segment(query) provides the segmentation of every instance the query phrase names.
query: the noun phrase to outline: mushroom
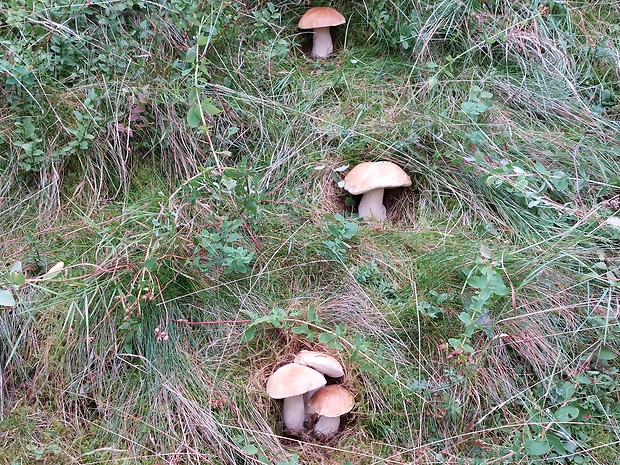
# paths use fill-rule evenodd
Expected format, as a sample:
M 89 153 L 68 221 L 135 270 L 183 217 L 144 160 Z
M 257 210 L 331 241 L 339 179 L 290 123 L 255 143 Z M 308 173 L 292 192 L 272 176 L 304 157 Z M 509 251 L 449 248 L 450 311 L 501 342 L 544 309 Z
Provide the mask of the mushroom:
M 307 366 L 316 370 L 317 371 L 333 378 L 338 378 L 344 376 L 344 370 L 338 361 L 333 357 L 325 353 L 314 351 L 303 350 L 294 358 L 294 363 Z
M 345 23 L 345 17 L 335 9 L 328 7 L 313 7 L 308 10 L 301 18 L 298 25 L 299 29 L 313 29 L 313 56 L 325 58 L 333 51 L 333 45 L 330 33 L 330 27 L 339 25 Z
M 374 219 L 382 222 L 386 217 L 386 209 L 383 203 L 383 196 L 385 188 L 405 187 L 411 185 L 411 179 L 399 166 L 391 162 L 385 161 L 377 162 L 364 162 L 354 167 L 346 176 L 344 188 L 353 195 L 363 194 L 363 195 L 358 207 L 358 213 L 365 219 Z
M 267 382 L 266 389 L 269 396 L 276 399 L 283 399 L 282 415 L 285 426 L 292 431 L 298 431 L 302 429 L 305 417 L 305 406 L 303 396 L 306 392 L 320 388 L 326 384 L 325 378 L 322 374 L 315 370 L 306 366 L 293 363 L 290 363 L 277 369 L 270 377 Z
M 325 353 L 314 351 L 303 350 L 294 358 L 294 363 L 310 367 L 323 374 L 333 378 L 338 378 L 344 376 L 344 370 L 338 361 L 333 357 Z M 319 389 L 315 389 L 304 394 L 303 396 L 306 409 L 306 416 L 315 412 L 308 404 L 308 399 Z
M 320 416 L 319 420 L 314 424 L 314 433 L 328 437 L 337 433 L 340 425 L 340 416 L 348 412 L 352 409 L 354 404 L 353 395 L 345 388 L 341 385 L 333 384 L 321 388 L 311 397 L 308 403 Z

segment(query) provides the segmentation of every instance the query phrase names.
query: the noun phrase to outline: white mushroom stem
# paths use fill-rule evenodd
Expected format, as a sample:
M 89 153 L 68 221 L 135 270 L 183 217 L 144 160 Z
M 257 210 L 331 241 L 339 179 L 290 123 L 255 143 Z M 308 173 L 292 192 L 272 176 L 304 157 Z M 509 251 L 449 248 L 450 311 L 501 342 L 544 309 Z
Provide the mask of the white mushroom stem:
M 305 417 L 305 405 L 303 395 L 295 396 L 284 398 L 283 402 L 282 413 L 284 423 L 287 428 L 294 431 L 302 430 Z
M 314 428 L 314 432 L 321 435 L 328 436 L 334 435 L 338 432 L 340 424 L 340 417 L 338 416 L 334 417 L 320 416 L 319 420 L 315 423 Z
M 316 392 L 321 388 L 317 388 L 307 392 L 307 393 L 303 394 L 303 398 L 305 411 L 305 415 L 309 415 L 317 412 L 315 409 L 308 405 L 308 401 L 312 396 L 315 392 Z
M 382 221 L 386 219 L 386 209 L 382 202 L 383 202 L 384 188 L 379 188 L 366 192 L 361 199 L 358 208 L 359 215 L 365 219 L 369 219 L 374 218 L 375 220 Z
M 323 27 L 319 28 L 313 28 L 313 55 L 317 57 L 326 58 L 333 50 L 333 45 L 331 36 L 330 31 L 330 27 Z

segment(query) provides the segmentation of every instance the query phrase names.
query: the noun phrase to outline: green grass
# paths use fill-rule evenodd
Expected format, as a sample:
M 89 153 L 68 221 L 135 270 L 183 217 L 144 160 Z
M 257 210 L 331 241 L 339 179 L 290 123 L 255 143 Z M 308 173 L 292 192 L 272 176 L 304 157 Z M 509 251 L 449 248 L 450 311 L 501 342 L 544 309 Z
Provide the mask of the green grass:
M 162 4 L 125 1 L 68 5 L 16 1 L 0 7 L 2 103 L 0 113 L 0 277 L 20 260 L 28 281 L 12 290 L 18 304 L 0 309 L 0 463 L 155 464 L 167 463 L 452 464 L 614 463 L 619 440 L 618 229 L 608 222 L 619 214 L 620 162 L 618 69 L 620 8 L 619 2 L 457 2 L 395 1 L 335 2 L 348 24 L 333 30 L 335 52 L 327 61 L 310 58 L 310 37 L 295 26 L 306 6 L 293 2 L 170 2 Z M 326 442 L 284 433 L 279 404 L 264 393 L 268 376 L 302 349 L 326 350 L 345 365 L 344 383 L 355 395 L 355 405 L 338 436 Z M 412 187 L 386 192 L 388 219 L 382 226 L 357 220 L 351 198 L 338 184 L 350 166 L 375 159 L 397 161 L 413 179 Z M 59 260 L 66 266 L 50 279 L 37 279 Z M 187 116 L 198 105 L 203 111 L 198 126 Z M 485 276 L 497 292 L 483 297 Z M 477 321 L 469 334 L 463 321 L 468 315 Z

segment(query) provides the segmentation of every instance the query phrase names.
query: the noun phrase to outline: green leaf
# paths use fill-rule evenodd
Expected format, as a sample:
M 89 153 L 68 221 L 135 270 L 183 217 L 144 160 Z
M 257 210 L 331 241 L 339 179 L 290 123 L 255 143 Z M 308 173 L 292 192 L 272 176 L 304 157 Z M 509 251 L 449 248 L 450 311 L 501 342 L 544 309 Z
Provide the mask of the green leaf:
M 200 108 L 199 106 L 195 106 L 190 109 L 188 113 L 187 118 L 188 123 L 191 128 L 195 128 L 199 126 L 202 122 L 202 118 Z
M 536 161 L 535 166 L 536 171 L 541 174 L 549 177 L 550 173 L 546 168 L 540 161 Z
M 206 99 L 203 103 L 202 105 L 202 109 L 204 113 L 210 116 L 214 116 L 220 113 L 222 111 L 221 110 L 212 104 L 210 99 Z
M 259 451 L 259 450 L 256 446 L 252 445 L 244 445 L 246 446 L 242 447 L 242 450 L 246 452 L 250 455 L 254 455 L 258 453 Z
M 20 271 L 17 270 L 10 273 L 9 280 L 13 285 L 19 286 L 25 283 L 26 279 L 24 274 Z
M 564 445 L 561 440 L 557 437 L 549 434 L 548 436 L 547 434 L 547 440 L 551 449 L 556 453 L 559 454 L 563 455 L 567 453 L 567 451 Z
M 8 290 L 4 289 L 0 289 L 0 306 L 11 307 L 15 306 L 15 301 L 12 293 Z
M 484 288 L 488 285 L 489 281 L 487 277 L 481 276 L 470 276 L 467 280 L 467 284 L 472 287 L 480 289 Z
M 243 334 L 242 339 L 242 343 L 247 343 L 253 340 L 255 336 L 257 330 L 256 326 L 251 326 L 247 327 Z
M 475 350 L 474 349 L 471 345 L 465 343 L 464 342 L 462 347 L 465 354 L 474 354 Z
M 471 317 L 467 312 L 461 312 L 458 317 L 465 325 L 470 324 L 474 322 Z
M 374 370 L 375 369 L 375 365 L 369 362 L 366 362 L 359 367 L 359 370 L 363 372 L 369 372 Z
M 565 382 L 564 382 L 560 389 L 563 395 L 564 399 L 564 400 L 568 400 L 573 396 L 577 389 L 575 384 L 576 383 L 567 381 Z
M 198 36 L 196 41 L 197 45 L 202 46 L 207 44 L 208 43 L 209 43 L 210 38 L 209 36 L 205 36 L 201 34 L 201 35 Z
M 158 261 L 156 257 L 152 257 L 144 261 L 144 268 L 145 268 L 149 271 L 155 271 L 157 264 Z
M 494 294 L 500 296 L 506 295 L 510 292 L 509 288 L 504 284 L 500 276 L 495 276 L 490 282 L 490 287 Z
M 16 261 L 12 266 L 10 270 L 8 279 L 10 283 L 19 286 L 25 283 L 25 275 L 23 274 L 22 265 L 22 261 Z
M 569 184 L 569 180 L 566 174 L 562 170 L 557 170 L 551 178 L 550 178 L 552 183 L 557 190 L 562 192 L 567 190 Z
M 597 359 L 606 361 L 615 359 L 618 356 L 615 352 L 610 349 L 605 347 L 601 347 L 597 353 Z
M 564 422 L 571 421 L 576 418 L 579 414 L 579 408 L 569 405 L 561 407 L 555 412 L 554 416 L 558 422 Z
M 551 450 L 549 445 L 545 442 L 540 440 L 534 439 L 527 439 L 525 442 L 525 449 L 527 454 L 535 456 L 542 455 L 547 453 Z
M 330 234 L 335 237 L 339 237 L 341 235 L 340 230 L 338 226 L 333 224 L 328 224 L 327 228 Z

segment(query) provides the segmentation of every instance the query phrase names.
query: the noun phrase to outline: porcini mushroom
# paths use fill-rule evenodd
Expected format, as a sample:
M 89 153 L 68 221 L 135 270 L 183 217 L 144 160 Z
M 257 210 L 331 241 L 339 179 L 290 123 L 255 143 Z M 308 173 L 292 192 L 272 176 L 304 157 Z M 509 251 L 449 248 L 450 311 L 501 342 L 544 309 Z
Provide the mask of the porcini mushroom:
M 339 378 L 344 376 L 344 370 L 338 361 L 333 357 L 325 353 L 314 351 L 303 350 L 294 358 L 294 363 L 310 367 L 323 374 L 333 378 Z M 304 394 L 303 396 L 306 409 L 306 416 L 315 412 L 308 404 L 308 399 L 319 389 L 315 389 Z
M 377 162 L 364 162 L 354 167 L 345 177 L 345 182 L 344 189 L 354 195 L 363 194 L 358 207 L 358 213 L 365 219 L 374 219 L 382 222 L 386 217 L 386 209 L 383 203 L 383 199 L 384 189 L 388 188 L 405 187 L 411 185 L 411 179 L 399 166 L 391 162 L 385 161 Z
M 344 370 L 338 361 L 333 357 L 325 353 L 314 351 L 303 350 L 294 358 L 294 363 L 310 367 L 323 374 L 334 378 L 338 378 L 344 376 Z
M 290 363 L 277 369 L 270 377 L 267 382 L 266 389 L 269 396 L 278 399 L 283 399 L 282 413 L 284 424 L 288 429 L 294 432 L 302 429 L 305 417 L 305 406 L 303 396 L 304 393 L 321 387 L 326 384 L 325 378 L 322 374 L 315 370 L 306 366 L 293 363 Z
M 330 32 L 330 27 L 339 25 L 345 23 L 345 17 L 335 9 L 328 7 L 313 7 L 308 10 L 301 18 L 298 25 L 299 29 L 313 29 L 313 56 L 325 58 L 333 51 L 333 45 Z
M 350 411 L 354 405 L 354 399 L 352 394 L 345 388 L 341 385 L 333 384 L 320 388 L 310 399 L 307 404 L 321 416 L 314 426 L 314 432 L 319 435 L 328 437 L 337 433 L 340 426 L 340 416 Z

